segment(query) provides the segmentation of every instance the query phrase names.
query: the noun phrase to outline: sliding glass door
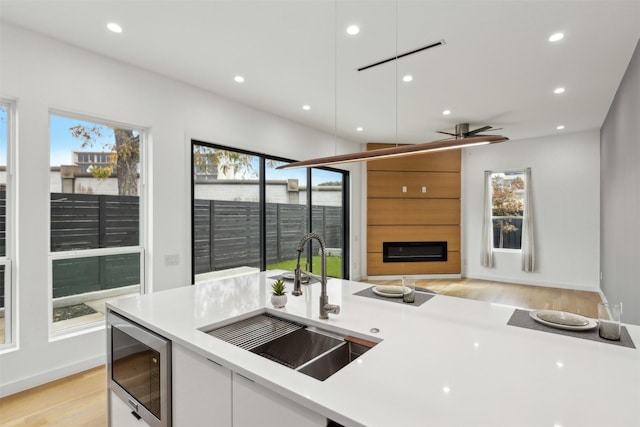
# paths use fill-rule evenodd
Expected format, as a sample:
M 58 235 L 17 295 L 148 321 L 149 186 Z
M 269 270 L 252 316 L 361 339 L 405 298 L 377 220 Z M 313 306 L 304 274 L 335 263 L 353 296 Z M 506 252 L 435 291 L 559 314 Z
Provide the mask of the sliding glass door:
M 303 236 L 312 231 L 324 237 L 327 246 L 328 276 L 348 278 L 344 259 L 348 230 L 347 224 L 346 192 L 348 173 L 344 171 L 324 169 L 301 169 L 279 170 L 278 166 L 285 164 L 287 160 L 206 143 L 193 141 L 192 217 L 193 265 L 194 283 L 213 279 L 234 269 L 242 271 L 249 269 L 262 270 L 280 269 L 290 271 L 294 269 L 298 253 L 297 248 Z M 306 249 L 303 255 L 303 269 L 317 274 L 321 273 L 318 246 L 314 244 L 310 259 Z
M 192 216 L 193 272 L 197 280 L 206 280 L 215 276 L 211 272 L 244 267 L 258 269 L 261 265 L 261 231 L 260 162 L 257 156 L 203 144 L 193 143 L 193 172 L 192 189 L 193 197 Z

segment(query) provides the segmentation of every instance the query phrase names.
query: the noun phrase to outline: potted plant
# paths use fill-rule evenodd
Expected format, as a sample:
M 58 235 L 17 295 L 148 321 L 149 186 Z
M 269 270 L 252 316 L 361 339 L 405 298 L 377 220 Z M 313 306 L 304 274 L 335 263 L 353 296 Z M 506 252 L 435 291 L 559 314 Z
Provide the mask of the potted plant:
M 280 308 L 284 307 L 287 302 L 287 288 L 282 280 L 276 280 L 271 287 L 273 291 L 271 297 L 271 304 L 276 308 Z
M 286 305 L 287 299 L 286 290 L 286 286 L 282 280 L 276 280 L 272 285 L 272 290 L 271 301 L 272 305 L 276 308 L 282 308 Z

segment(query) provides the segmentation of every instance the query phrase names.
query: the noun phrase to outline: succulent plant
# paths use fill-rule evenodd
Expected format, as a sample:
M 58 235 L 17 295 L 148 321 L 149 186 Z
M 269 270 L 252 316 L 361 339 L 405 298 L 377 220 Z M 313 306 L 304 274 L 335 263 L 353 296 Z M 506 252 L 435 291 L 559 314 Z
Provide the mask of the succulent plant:
M 281 280 L 277 280 L 272 284 L 273 295 L 285 295 L 286 291 L 286 287 L 284 282 Z

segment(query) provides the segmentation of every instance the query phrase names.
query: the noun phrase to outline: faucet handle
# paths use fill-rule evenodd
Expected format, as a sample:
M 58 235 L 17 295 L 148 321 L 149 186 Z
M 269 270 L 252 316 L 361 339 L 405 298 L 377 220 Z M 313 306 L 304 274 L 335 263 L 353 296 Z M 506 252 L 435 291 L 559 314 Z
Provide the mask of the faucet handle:
M 327 313 L 335 314 L 339 314 L 340 312 L 340 306 L 338 305 L 330 304 L 326 304 L 323 306 L 323 310 Z
M 292 292 L 293 297 L 294 296 L 298 296 L 302 295 L 301 284 L 301 271 L 299 267 L 296 267 L 295 271 L 294 272 L 294 288 Z

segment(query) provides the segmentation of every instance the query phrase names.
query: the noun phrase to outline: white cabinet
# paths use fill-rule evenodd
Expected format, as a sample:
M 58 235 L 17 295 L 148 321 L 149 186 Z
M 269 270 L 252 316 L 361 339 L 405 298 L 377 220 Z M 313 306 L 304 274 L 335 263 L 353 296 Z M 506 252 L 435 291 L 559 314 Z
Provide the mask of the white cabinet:
M 231 371 L 173 342 L 172 351 L 172 401 L 173 427 L 187 427 L 192 426 L 203 427 L 207 426 L 224 427 L 232 427 L 231 415 L 232 411 L 232 384 Z
M 172 415 L 174 427 L 280 427 L 285 426 L 308 427 L 324 427 L 328 424 L 326 418 L 210 360 L 174 342 L 172 348 Z M 115 427 L 121 427 L 121 424 L 112 424 Z
M 132 409 L 113 392 L 109 390 L 109 425 L 113 427 L 148 427 L 148 425 L 143 419 L 134 417 Z
M 253 427 L 257 426 L 268 427 L 294 426 L 299 427 L 323 427 L 327 425 L 327 419 L 320 415 L 234 372 L 233 377 L 233 427 Z

